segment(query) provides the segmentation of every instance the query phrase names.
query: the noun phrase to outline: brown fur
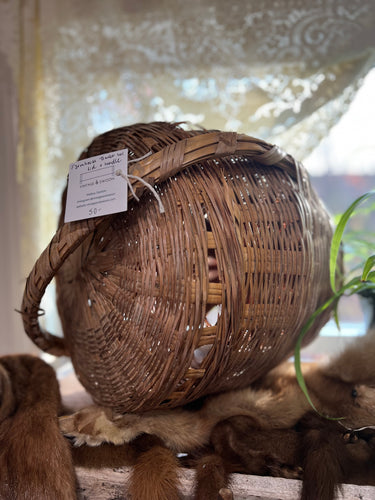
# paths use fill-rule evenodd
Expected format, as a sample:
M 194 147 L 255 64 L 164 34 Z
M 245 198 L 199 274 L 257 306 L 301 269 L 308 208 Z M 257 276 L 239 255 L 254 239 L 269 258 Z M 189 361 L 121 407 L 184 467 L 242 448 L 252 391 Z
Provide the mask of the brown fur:
M 268 475 L 295 479 L 301 477 L 301 470 L 296 459 L 299 452 L 299 441 L 300 437 L 298 431 L 294 429 L 277 429 L 265 430 L 259 427 L 253 419 L 243 416 L 237 416 L 223 421 L 216 425 L 211 435 L 211 443 L 216 453 L 225 459 L 227 470 L 231 472 L 244 472 L 259 475 Z
M 333 498 L 340 483 L 375 484 L 375 451 L 370 442 L 362 438 L 360 434 L 354 434 L 350 438 L 339 422 L 323 419 L 314 413 L 308 413 L 299 424 L 302 435 L 299 457 L 304 471 L 303 478 L 303 485 L 301 497 L 304 500 L 310 500 L 318 498 L 324 500 L 329 500 Z
M 375 331 L 371 330 L 366 337 L 359 340 L 326 365 L 309 364 L 302 367 L 310 395 L 320 413 L 334 417 L 343 417 L 342 424 L 318 417 L 318 421 L 309 417 L 311 409 L 297 382 L 292 365 L 287 363 L 277 367 L 261 380 L 247 388 L 207 397 L 201 408 L 194 411 L 180 408 L 168 410 L 157 410 L 139 414 L 117 414 L 108 409 L 92 406 L 60 420 L 61 429 L 76 440 L 77 444 L 87 443 L 94 445 L 107 441 L 117 444 L 130 442 L 143 433 L 155 435 L 172 451 L 192 453 L 192 457 L 202 455 L 201 450 L 208 446 L 211 451 L 194 462 L 198 472 L 196 496 L 201 499 L 210 494 L 217 498 L 219 489 L 227 486 L 227 476 L 233 471 L 289 477 L 300 477 L 303 469 L 304 486 L 302 496 L 304 500 L 312 498 L 332 498 L 336 485 L 349 477 L 352 482 L 371 483 L 374 472 L 374 444 L 370 439 L 347 443 L 342 436 L 347 433 L 343 425 L 349 429 L 375 425 Z M 316 491 L 317 476 L 322 478 L 322 490 Z M 322 464 L 329 459 L 330 463 L 325 470 Z
M 190 452 L 208 443 L 212 430 L 217 423 L 231 417 L 241 415 L 251 417 L 264 429 L 282 429 L 291 428 L 310 410 L 310 406 L 298 384 L 294 372 L 294 368 L 289 362 L 273 370 L 254 386 L 208 397 L 200 409 L 194 412 L 183 409 L 158 410 L 137 414 L 116 414 L 109 409 L 94 405 L 83 409 L 74 414 L 60 419 L 60 425 L 63 432 L 73 437 L 78 445 L 86 442 L 92 445 L 108 442 L 120 444 L 131 441 L 140 434 L 145 433 L 156 435 L 170 448 L 177 452 Z M 311 398 L 320 413 L 334 417 L 344 418 L 343 422 L 349 428 L 375 425 L 375 367 L 373 361 L 375 357 L 375 330 L 372 336 L 360 339 L 361 349 L 356 345 L 349 347 L 343 354 L 326 366 L 308 364 L 302 367 Z M 357 372 L 349 371 L 341 359 L 347 359 L 357 367 Z M 367 365 L 361 362 L 364 351 Z M 344 371 L 344 379 L 340 375 L 340 370 Z M 354 389 L 358 394 L 353 398 Z
M 149 499 L 160 500 L 177 500 L 181 498 L 179 492 L 179 478 L 178 474 L 179 466 L 178 461 L 175 455 L 171 450 L 167 448 L 161 440 L 155 437 L 146 435 L 138 438 L 134 444 L 138 452 L 138 455 L 129 481 L 128 490 L 130 497 L 135 500 L 145 500 Z
M 79 447 L 72 447 L 71 451 L 75 465 L 87 468 L 97 469 L 103 467 L 112 468 L 126 466 L 133 466 L 127 489 L 132 500 L 176 500 L 180 499 L 179 490 L 179 463 L 174 453 L 158 438 L 144 434 L 140 436 L 130 443 L 117 446 L 109 443 L 103 443 L 98 446 L 92 447 L 84 445 Z
M 215 500 L 223 497 L 218 492 L 223 491 L 227 488 L 229 481 L 229 474 L 226 468 L 223 458 L 218 454 L 210 454 L 198 459 L 195 465 L 196 469 L 196 477 L 194 495 L 194 500 Z
M 252 474 L 267 475 L 288 478 L 303 478 L 303 487 L 301 496 L 302 500 L 317 499 L 327 500 L 333 498 L 338 484 L 344 482 L 359 484 L 375 484 L 375 431 L 369 430 L 349 434 L 339 422 L 326 419 L 313 412 L 309 412 L 291 429 L 277 429 L 265 430 L 257 426 L 252 419 L 243 416 L 233 417 L 218 424 L 213 430 L 211 439 L 215 452 L 224 460 L 227 472 L 244 472 Z
M 0 360 L 0 498 L 7 500 L 39 500 L 55 498 L 61 500 L 71 500 L 76 498 L 76 480 L 68 443 L 61 435 L 58 424 L 58 415 L 61 403 L 58 385 L 53 369 L 38 358 L 27 355 L 3 356 Z
M 90 469 L 97 469 L 103 467 L 116 468 L 124 466 L 132 466 L 135 464 L 138 454 L 136 449 L 133 444 L 125 444 L 117 446 L 110 443 L 103 443 L 99 446 L 93 447 L 84 445 L 79 447 L 71 445 L 71 452 L 74 464 L 83 467 Z

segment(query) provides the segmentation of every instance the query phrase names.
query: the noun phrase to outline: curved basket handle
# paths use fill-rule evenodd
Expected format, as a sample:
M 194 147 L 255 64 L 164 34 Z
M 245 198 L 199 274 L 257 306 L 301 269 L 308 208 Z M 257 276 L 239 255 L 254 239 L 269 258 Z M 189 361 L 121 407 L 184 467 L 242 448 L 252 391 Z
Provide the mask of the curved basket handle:
M 132 164 L 129 168 L 129 174 L 143 178 L 147 177 L 155 183 L 163 181 L 190 165 L 206 159 L 222 157 L 232 155 L 245 155 L 266 166 L 276 165 L 289 173 L 293 178 L 298 180 L 297 162 L 289 155 L 280 148 L 244 134 L 239 134 L 232 132 L 210 132 L 184 139 L 170 145 L 138 162 Z
M 299 171 L 293 158 L 277 147 L 260 140 L 241 134 L 230 132 L 210 132 L 194 136 L 171 144 L 150 156 L 133 164 L 129 168 L 129 175 L 145 178 L 154 183 L 163 181 L 190 165 L 203 160 L 237 154 L 250 157 L 264 165 L 275 165 L 285 170 L 295 179 L 299 180 Z M 32 341 L 42 350 L 57 356 L 69 354 L 63 339 L 41 329 L 39 324 L 40 308 L 40 303 L 46 288 L 65 260 L 108 216 L 63 224 L 58 230 L 52 240 L 36 262 L 26 282 L 21 311 L 25 331 Z M 136 180 L 131 185 L 143 188 L 140 182 Z M 129 192 L 129 199 L 133 196 Z
M 66 223 L 59 228 L 49 244 L 37 260 L 30 274 L 27 279 L 22 303 L 21 312 L 25 331 L 32 341 L 42 350 L 56 356 L 69 355 L 63 339 L 42 330 L 39 324 L 40 308 L 40 303 L 46 288 L 54 276 L 66 259 L 96 228 L 99 224 L 103 221 L 104 217 L 81 221 Z

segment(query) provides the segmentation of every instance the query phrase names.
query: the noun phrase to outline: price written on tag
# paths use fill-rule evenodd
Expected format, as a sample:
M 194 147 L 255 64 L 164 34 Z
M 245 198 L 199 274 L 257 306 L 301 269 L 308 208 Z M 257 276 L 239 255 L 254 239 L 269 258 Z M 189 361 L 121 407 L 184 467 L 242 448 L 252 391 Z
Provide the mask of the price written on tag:
M 67 200 L 65 214 L 65 222 L 77 221 L 94 217 L 107 215 L 120 212 L 127 210 L 127 183 L 122 177 L 118 175 L 118 170 L 126 179 L 128 164 L 128 150 L 125 149 L 77 161 L 70 165 L 69 172 L 67 194 Z

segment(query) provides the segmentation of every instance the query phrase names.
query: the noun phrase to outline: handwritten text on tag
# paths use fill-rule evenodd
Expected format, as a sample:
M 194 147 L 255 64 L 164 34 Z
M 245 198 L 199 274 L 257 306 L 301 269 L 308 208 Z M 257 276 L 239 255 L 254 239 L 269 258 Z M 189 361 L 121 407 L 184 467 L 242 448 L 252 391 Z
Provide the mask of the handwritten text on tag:
M 121 212 L 127 210 L 127 184 L 115 173 L 120 170 L 126 178 L 128 163 L 128 150 L 125 149 L 77 161 L 71 164 L 69 170 L 66 210 L 65 213 L 65 222 L 69 222 L 79 220 Z

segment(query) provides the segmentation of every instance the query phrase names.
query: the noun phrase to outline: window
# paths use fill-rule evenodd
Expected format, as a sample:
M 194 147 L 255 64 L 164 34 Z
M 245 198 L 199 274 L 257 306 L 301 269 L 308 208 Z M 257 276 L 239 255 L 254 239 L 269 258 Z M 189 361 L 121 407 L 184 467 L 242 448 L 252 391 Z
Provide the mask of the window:
M 375 121 L 375 68 L 368 74 L 347 112 L 314 151 L 303 162 L 311 174 L 313 185 L 331 213 L 338 214 L 344 211 L 356 198 L 370 190 L 375 188 L 375 143 L 374 139 Z M 315 357 L 325 353 L 337 352 L 346 342 L 352 340 L 353 336 L 363 335 L 372 312 L 363 310 L 367 305 L 357 295 L 350 297 L 342 297 L 339 306 L 339 315 L 341 330 L 337 329 L 335 322 L 331 320 L 322 330 L 319 338 L 304 350 L 305 357 Z M 348 232 L 352 232 L 351 244 L 346 247 L 347 252 L 364 252 L 364 256 L 369 256 L 375 251 L 375 215 L 364 210 L 364 214 L 355 216 L 348 228 Z M 351 269 L 355 264 L 350 256 L 345 259 L 347 263 L 346 269 Z M 370 200 L 364 207 L 371 207 Z

